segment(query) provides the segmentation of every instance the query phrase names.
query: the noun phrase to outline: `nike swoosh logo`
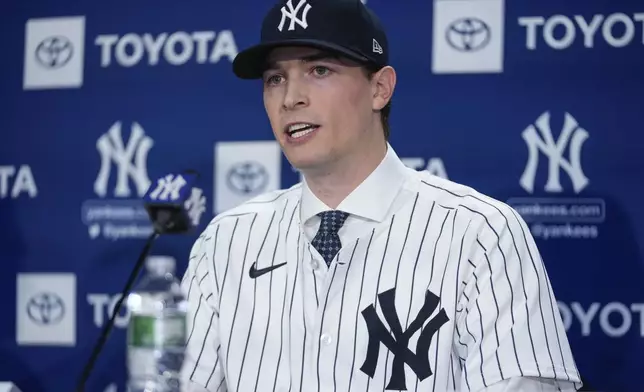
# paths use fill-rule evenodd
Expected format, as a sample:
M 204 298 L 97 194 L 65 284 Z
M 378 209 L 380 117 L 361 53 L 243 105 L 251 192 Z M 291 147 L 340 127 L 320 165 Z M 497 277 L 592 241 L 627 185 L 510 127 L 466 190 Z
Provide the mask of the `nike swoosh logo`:
M 257 269 L 256 266 L 256 262 L 254 262 L 250 268 L 249 271 L 249 275 L 251 279 L 255 279 L 282 266 L 287 264 L 286 262 L 268 267 L 261 269 Z

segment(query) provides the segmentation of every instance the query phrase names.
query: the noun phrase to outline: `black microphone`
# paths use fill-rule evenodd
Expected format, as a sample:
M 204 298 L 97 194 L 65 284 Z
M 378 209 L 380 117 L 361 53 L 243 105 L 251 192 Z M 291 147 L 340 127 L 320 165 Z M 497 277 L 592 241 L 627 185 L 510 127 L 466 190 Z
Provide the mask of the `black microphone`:
M 182 234 L 191 232 L 198 226 L 202 215 L 206 208 L 206 199 L 201 188 L 194 187 L 199 177 L 198 173 L 192 170 L 187 170 L 181 173 L 168 174 L 156 180 L 156 184 L 150 187 L 143 199 L 145 208 L 153 224 L 153 232 L 149 237 L 122 291 L 121 297 L 116 304 L 110 319 L 103 329 L 84 368 L 77 385 L 76 392 L 85 392 L 85 385 L 90 375 L 114 325 L 116 317 L 119 313 L 123 302 L 129 294 L 135 281 L 141 270 L 155 240 L 162 234 Z

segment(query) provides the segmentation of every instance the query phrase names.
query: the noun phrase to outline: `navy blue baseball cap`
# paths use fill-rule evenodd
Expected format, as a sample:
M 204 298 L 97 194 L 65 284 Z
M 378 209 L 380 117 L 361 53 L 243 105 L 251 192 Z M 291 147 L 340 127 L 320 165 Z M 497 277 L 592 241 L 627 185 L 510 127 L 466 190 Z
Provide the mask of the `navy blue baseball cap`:
M 377 69 L 388 65 L 388 43 L 386 34 L 378 17 L 359 0 L 281 0 L 269 11 L 262 23 L 260 43 L 238 53 L 233 62 L 233 72 L 241 79 L 260 79 L 266 67 L 266 58 L 272 49 L 283 46 L 308 46 L 331 52 Z

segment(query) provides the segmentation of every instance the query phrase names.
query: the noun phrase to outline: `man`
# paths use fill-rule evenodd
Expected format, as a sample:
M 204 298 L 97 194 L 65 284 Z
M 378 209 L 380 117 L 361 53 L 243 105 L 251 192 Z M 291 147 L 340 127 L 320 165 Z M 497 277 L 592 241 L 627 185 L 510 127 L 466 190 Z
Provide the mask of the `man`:
M 468 187 L 405 167 L 387 141 L 389 107 L 396 82 L 396 72 L 388 63 L 388 39 L 376 16 L 357 0 L 289 0 L 272 7 L 262 25 L 262 43 L 237 55 L 233 72 L 242 79 L 262 79 L 265 108 L 275 136 L 291 164 L 301 171 L 305 181 L 288 189 L 264 194 L 217 216 L 194 244 L 183 284 L 189 299 L 190 333 L 183 375 L 190 390 L 227 391 L 382 391 L 387 390 L 442 391 L 573 391 L 581 384 L 543 262 L 523 220 L 513 209 Z

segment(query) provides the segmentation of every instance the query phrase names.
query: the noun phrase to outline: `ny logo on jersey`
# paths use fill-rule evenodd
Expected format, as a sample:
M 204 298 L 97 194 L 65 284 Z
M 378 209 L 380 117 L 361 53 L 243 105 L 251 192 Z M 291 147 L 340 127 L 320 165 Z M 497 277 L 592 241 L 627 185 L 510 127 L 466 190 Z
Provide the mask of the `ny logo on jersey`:
M 277 29 L 281 32 L 283 29 L 286 18 L 290 18 L 290 23 L 287 31 L 291 31 L 295 29 L 295 23 L 296 23 L 305 30 L 308 27 L 307 18 L 308 13 L 312 7 L 306 0 L 300 0 L 295 8 L 293 7 L 292 0 L 288 0 L 286 3 L 286 7 L 282 6 L 281 9 L 281 20 Z M 298 15 L 300 12 L 301 9 L 303 14 L 298 19 Z M 285 8 L 288 7 L 288 10 Z M 304 7 L 303 11 L 302 7 Z
M 202 190 L 198 188 L 192 188 L 190 196 L 186 201 L 184 205 L 187 211 L 187 214 L 191 221 L 194 226 L 198 226 L 200 221 L 201 215 L 205 212 L 206 208 L 206 199 L 204 195 Z
M 403 331 L 395 307 L 395 287 L 378 295 L 378 297 L 382 312 L 393 336 L 390 333 L 379 317 L 373 304 L 363 310 L 362 314 L 367 325 L 369 336 L 367 356 L 360 370 L 373 379 L 379 356 L 380 343 L 384 344 L 394 356 L 393 360 L 391 377 L 385 390 L 407 390 L 405 377 L 404 364 L 407 364 L 421 381 L 432 375 L 428 354 L 432 338 L 439 328 L 449 320 L 443 308 L 423 327 L 425 323 L 436 309 L 439 303 L 439 298 L 429 291 L 426 292 L 424 304 L 407 330 Z M 416 354 L 409 350 L 408 345 L 411 337 L 422 328 L 421 332 L 416 345 Z
M 570 178 L 575 192 L 578 193 L 588 185 L 589 181 L 585 175 L 581 166 L 581 147 L 590 134 L 584 129 L 579 127 L 578 123 L 570 114 L 566 113 L 562 132 L 555 143 L 550 126 L 550 112 L 545 112 L 535 122 L 536 126 L 530 125 L 523 131 L 522 136 L 528 147 L 529 155 L 527 163 L 520 180 L 520 184 L 524 190 L 530 193 L 534 192 L 534 185 L 540 151 L 549 158 L 548 171 L 548 178 L 544 188 L 548 192 L 561 192 L 563 188 L 560 182 L 560 169 L 564 170 Z M 569 159 L 564 159 L 564 151 L 569 146 Z
M 103 198 L 107 192 L 108 181 L 110 176 L 112 161 L 117 167 L 117 178 L 114 193 L 115 197 L 130 197 L 131 191 L 127 180 L 131 178 L 136 186 L 137 194 L 142 197 L 151 185 L 147 172 L 147 155 L 153 144 L 153 140 L 145 134 L 141 126 L 136 123 L 132 124 L 130 139 L 125 147 L 121 134 L 121 122 L 116 122 L 109 130 L 98 139 L 96 145 L 101 157 L 101 166 L 94 185 L 94 192 Z
M 181 196 L 180 192 L 187 183 L 182 175 L 177 175 L 168 174 L 165 177 L 158 179 L 156 187 L 150 194 L 150 199 L 157 201 L 177 201 Z

